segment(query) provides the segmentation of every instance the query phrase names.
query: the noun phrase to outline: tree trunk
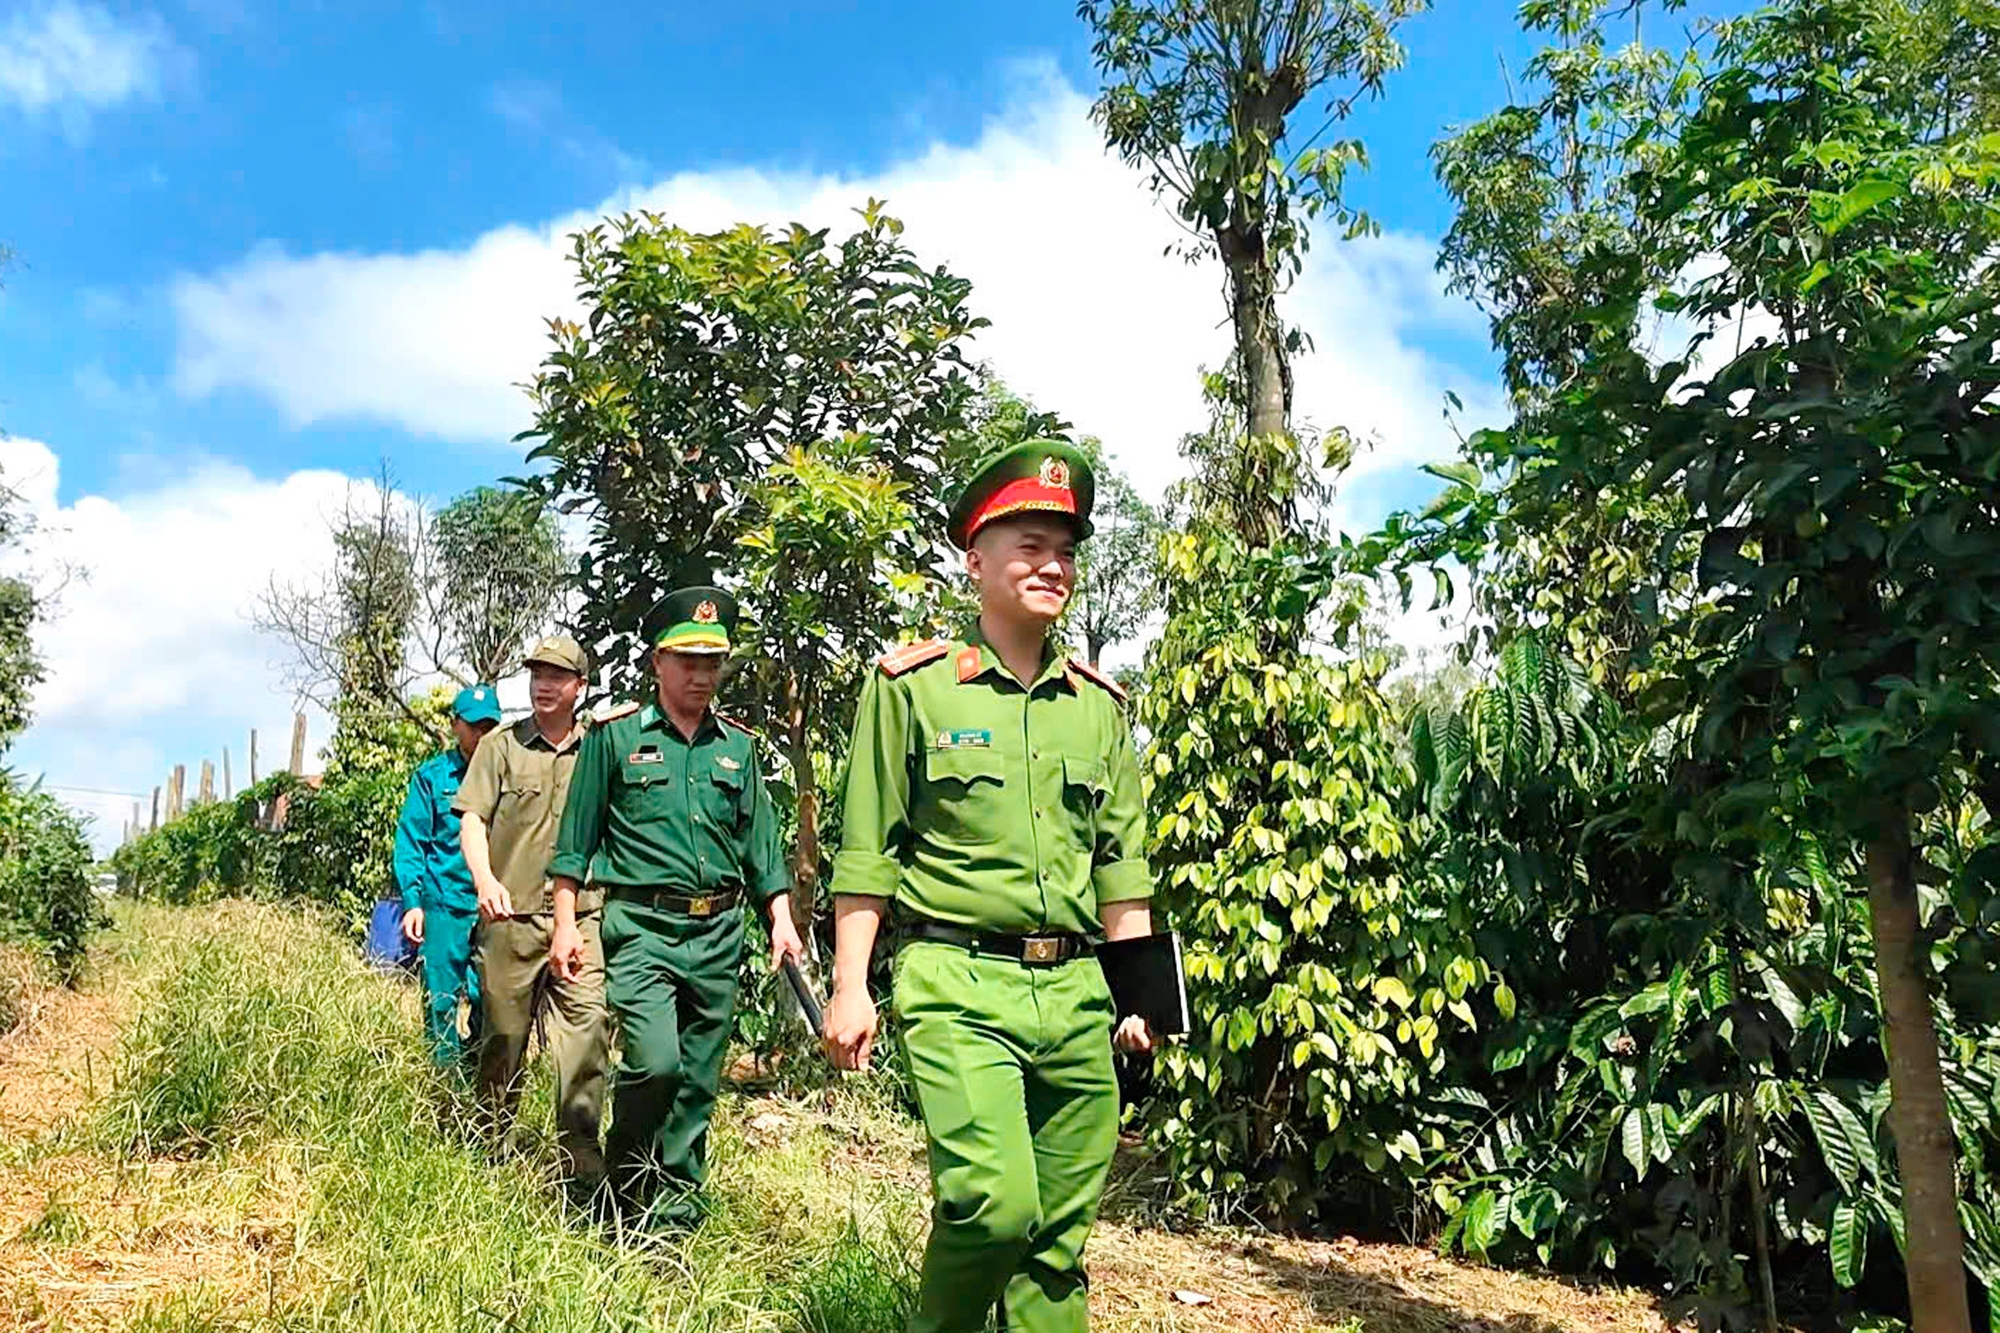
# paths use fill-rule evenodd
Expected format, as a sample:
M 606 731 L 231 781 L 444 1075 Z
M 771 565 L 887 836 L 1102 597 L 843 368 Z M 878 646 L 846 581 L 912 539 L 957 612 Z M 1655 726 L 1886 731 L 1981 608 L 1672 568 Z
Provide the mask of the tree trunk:
M 817 824 L 818 789 L 808 729 L 808 707 L 796 675 L 789 674 L 785 684 L 785 710 L 787 753 L 793 772 L 796 795 L 797 834 L 793 857 L 792 915 L 802 937 L 809 937 L 817 890 L 821 857 Z
M 1108 641 L 1103 636 L 1092 631 L 1086 629 L 1086 654 L 1089 665 L 1094 670 L 1101 670 L 1101 654 Z
M 1902 1184 L 1906 1234 L 1905 1261 L 1913 1333 L 1970 1333 L 1970 1320 L 1955 1174 L 1955 1142 L 1945 1099 L 1937 1039 L 1921 956 L 1919 906 L 1906 811 L 1893 811 L 1866 850 L 1870 908 L 1892 1094 L 1889 1114 Z
M 1288 426 L 1290 402 L 1289 369 L 1275 308 L 1274 276 L 1271 272 L 1260 234 L 1243 235 L 1225 234 L 1221 247 L 1229 270 L 1232 319 L 1242 379 L 1248 434 L 1258 436 L 1284 432 Z

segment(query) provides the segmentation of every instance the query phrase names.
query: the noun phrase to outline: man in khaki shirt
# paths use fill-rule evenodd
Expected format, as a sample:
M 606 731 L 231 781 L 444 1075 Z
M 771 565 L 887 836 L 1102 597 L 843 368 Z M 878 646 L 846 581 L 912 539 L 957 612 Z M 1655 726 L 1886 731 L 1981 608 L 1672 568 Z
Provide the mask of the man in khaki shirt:
M 545 637 L 528 657 L 532 714 L 496 729 L 480 743 L 455 797 L 463 852 L 479 899 L 478 953 L 485 1025 L 478 1072 L 482 1104 L 499 1134 L 508 1131 L 518 1094 L 528 1035 L 541 1007 L 548 1018 L 547 1044 L 556 1069 L 558 1144 L 579 1199 L 595 1188 L 603 1172 L 600 1126 L 608 1060 L 609 1034 L 604 994 L 604 963 L 598 920 L 602 894 L 592 886 L 580 894 L 575 917 L 584 948 L 575 976 L 563 977 L 549 966 L 554 907 L 546 876 L 580 744 L 589 723 L 575 709 L 588 670 L 584 653 L 572 637 Z

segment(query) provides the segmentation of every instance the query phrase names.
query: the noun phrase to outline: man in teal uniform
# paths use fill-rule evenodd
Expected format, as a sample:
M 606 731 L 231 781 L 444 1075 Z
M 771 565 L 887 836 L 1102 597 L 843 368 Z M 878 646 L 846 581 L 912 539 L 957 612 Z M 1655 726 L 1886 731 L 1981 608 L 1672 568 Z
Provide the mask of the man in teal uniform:
M 1087 460 L 1068 445 L 1041 441 L 1002 451 L 978 468 L 953 506 L 949 533 L 979 591 L 980 620 L 965 638 L 909 645 L 887 655 L 865 684 L 855 722 L 832 885 L 836 915 L 835 981 L 824 1037 L 838 1067 L 867 1068 L 876 1025 L 866 974 L 875 934 L 892 906 L 898 937 L 893 1003 L 927 1135 L 934 1192 L 933 1222 L 912 1329 L 920 1333 L 979 1333 L 996 1303 L 1011 1331 L 1070 1333 L 1088 1327 L 1084 1253 L 1115 1148 L 1119 1106 L 1112 1049 L 1148 1050 L 1152 1036 L 1138 1017 L 1119 1023 L 1091 942 L 1150 934 L 1143 796 L 1119 687 L 1052 644 L 1049 633 L 1074 588 L 1076 543 L 1088 535 L 1094 481 Z
M 549 870 L 554 885 L 555 927 L 549 958 L 561 976 L 575 975 L 585 953 L 576 921 L 577 894 L 587 878 L 605 892 L 601 926 L 608 1002 L 622 1034 L 622 1058 L 614 1076 L 613 1116 L 604 1154 L 612 1200 L 626 1216 L 646 1216 L 656 1225 L 685 1227 L 701 1220 L 706 1134 L 732 1025 L 746 915 L 755 907 L 769 922 L 772 964 L 804 953 L 789 907 L 789 875 L 752 735 L 709 709 L 737 617 L 735 602 L 719 589 L 693 586 L 668 595 L 653 655 L 656 689 L 650 703 L 627 703 L 603 715 L 582 743 Z
M 472 940 L 478 917 L 477 895 L 459 845 L 459 815 L 451 808 L 471 757 L 481 740 L 502 718 L 494 686 L 481 683 L 462 689 L 453 701 L 451 722 L 456 746 L 423 762 L 412 775 L 396 829 L 392 869 L 403 902 L 403 934 L 420 948 L 426 996 L 425 1025 L 438 1064 L 458 1066 L 467 1047 L 460 1042 L 458 1007 L 461 994 L 470 1002 L 471 1050 L 477 1047 L 481 1010 L 477 976 L 472 964 Z

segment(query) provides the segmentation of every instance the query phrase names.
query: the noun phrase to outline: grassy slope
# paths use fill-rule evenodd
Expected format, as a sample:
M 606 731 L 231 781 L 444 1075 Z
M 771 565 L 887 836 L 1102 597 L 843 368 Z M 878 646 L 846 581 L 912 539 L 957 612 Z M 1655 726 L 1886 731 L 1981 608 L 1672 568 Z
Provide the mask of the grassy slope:
M 428 1067 L 409 989 L 368 975 L 335 936 L 286 910 L 231 905 L 199 911 L 127 909 L 98 995 L 78 1001 L 81 1012 L 120 1011 L 115 1080 L 53 1081 L 43 1102 L 80 1101 L 61 1129 L 48 1114 L 0 1124 L 0 1274 L 0 1328 L 567 1330 L 601 1329 L 886 1331 L 899 1328 L 911 1294 L 926 1199 L 916 1130 L 856 1084 L 810 1101 L 725 1098 L 711 1143 L 718 1210 L 712 1224 L 687 1243 L 613 1242 L 565 1218 L 549 1181 L 546 1139 L 503 1162 L 459 1134 L 460 1094 Z M 1096 1326 L 1115 1330 L 1356 1328 L 1425 1333 L 1490 1320 L 1520 1329 L 1658 1330 L 1660 1320 L 1641 1298 L 1580 1295 L 1556 1284 L 1443 1264 L 1416 1251 L 1172 1235 L 1112 1219 L 1094 1244 Z M 0 1083 L 32 1081 L 94 1039 L 51 1034 L 49 1051 L 0 1048 Z M 546 1076 L 528 1100 L 546 1126 Z M 1175 1290 L 1211 1298 L 1184 1305 Z

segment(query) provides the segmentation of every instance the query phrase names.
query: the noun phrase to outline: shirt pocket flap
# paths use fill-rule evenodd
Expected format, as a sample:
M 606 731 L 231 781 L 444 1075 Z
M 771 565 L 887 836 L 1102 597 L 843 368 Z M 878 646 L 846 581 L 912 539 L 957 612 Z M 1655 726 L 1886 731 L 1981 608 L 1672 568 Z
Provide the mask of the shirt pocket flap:
M 997 784 L 1004 784 L 1004 769 L 1002 757 L 989 747 L 969 747 L 929 751 L 926 756 L 925 775 L 931 781 L 947 780 L 971 785 L 984 780 Z
M 732 768 L 718 763 L 711 768 L 711 779 L 715 785 L 736 792 L 744 788 L 746 770 L 740 767 Z
M 1065 785 L 1085 788 L 1094 795 L 1101 796 L 1108 793 L 1109 787 L 1106 765 L 1099 760 L 1065 756 L 1063 760 L 1064 781 Z

